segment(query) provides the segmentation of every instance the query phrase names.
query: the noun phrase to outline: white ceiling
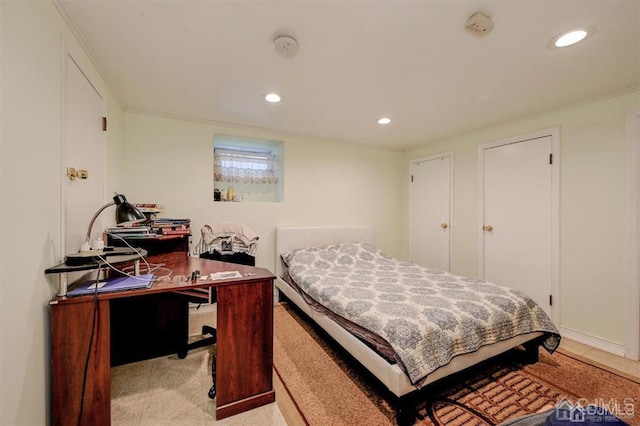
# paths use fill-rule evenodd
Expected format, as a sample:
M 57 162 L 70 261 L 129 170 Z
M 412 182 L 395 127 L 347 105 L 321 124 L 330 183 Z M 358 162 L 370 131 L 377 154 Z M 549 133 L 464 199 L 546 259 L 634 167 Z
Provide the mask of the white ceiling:
M 300 0 L 279 1 L 99 0 L 54 0 L 85 46 L 125 110 L 265 129 L 284 133 L 348 141 L 402 150 L 441 138 L 534 114 L 640 85 L 640 0 L 452 0 L 322 1 Z M 593 24 L 597 33 L 582 43 L 563 50 L 548 50 L 547 41 L 562 31 Z M 496 26 L 486 38 L 477 38 L 463 29 L 467 18 L 479 10 L 492 17 Z M 299 43 L 298 55 L 290 59 L 277 56 L 272 41 L 281 33 L 294 37 Z M 280 104 L 267 104 L 262 97 L 273 90 L 284 97 Z M 389 115 L 394 121 L 390 126 L 377 125 L 376 118 Z

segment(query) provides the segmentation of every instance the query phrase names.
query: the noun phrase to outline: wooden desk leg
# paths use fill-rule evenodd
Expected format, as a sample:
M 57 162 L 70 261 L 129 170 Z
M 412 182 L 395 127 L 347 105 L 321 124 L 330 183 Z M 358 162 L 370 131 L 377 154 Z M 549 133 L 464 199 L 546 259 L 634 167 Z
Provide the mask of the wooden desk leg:
M 94 329 L 94 301 L 51 306 L 51 341 L 52 345 L 51 368 L 53 425 L 110 425 L 110 346 L 109 301 L 98 301 Z M 93 328 L 93 340 L 89 356 L 81 418 L 79 423 L 84 373 Z
M 273 363 L 273 282 L 269 280 L 262 282 L 255 282 L 217 287 L 218 296 L 217 317 L 217 369 L 216 386 L 217 390 L 216 419 L 220 419 L 273 402 L 275 398 L 272 379 Z

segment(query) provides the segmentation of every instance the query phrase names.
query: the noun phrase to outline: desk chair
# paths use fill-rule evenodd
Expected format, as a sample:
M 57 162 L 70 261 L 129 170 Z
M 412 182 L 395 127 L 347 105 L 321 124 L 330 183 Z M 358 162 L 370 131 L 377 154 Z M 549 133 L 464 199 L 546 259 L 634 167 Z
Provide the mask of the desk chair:
M 255 266 L 255 257 L 244 253 L 222 254 L 214 250 L 212 253 L 204 252 L 199 255 L 200 258 L 208 259 L 251 266 Z M 182 292 L 185 296 L 188 302 L 201 304 L 206 303 L 211 304 L 217 302 L 217 293 L 215 288 L 211 287 L 206 289 L 192 289 Z M 209 336 L 191 343 L 186 342 L 184 350 L 178 354 L 179 358 L 184 358 L 189 350 L 211 345 L 216 343 L 217 339 L 216 329 L 208 325 L 203 325 L 202 330 L 202 336 Z M 209 398 L 214 399 L 216 394 L 215 384 L 216 378 L 216 359 L 214 354 L 212 365 L 212 375 L 213 383 L 208 393 Z
M 216 302 L 216 292 L 214 288 L 205 288 L 201 289 L 192 289 L 181 291 L 181 293 L 185 299 L 186 307 L 187 311 L 189 308 L 189 303 L 198 304 L 198 309 L 201 304 L 212 304 Z M 204 336 L 209 336 L 190 343 L 188 341 L 188 332 L 186 338 L 187 340 L 179 353 L 178 351 L 178 357 L 182 359 L 185 358 L 189 350 L 195 349 L 211 345 L 216 343 L 217 339 L 216 329 L 214 327 L 207 325 L 203 325 L 201 333 Z
M 217 300 L 216 288 L 211 287 L 209 288 L 184 290 L 180 293 L 185 296 L 186 301 L 190 303 L 194 303 L 199 305 L 204 303 L 209 304 L 214 304 Z M 246 265 L 251 266 L 255 266 L 255 257 L 249 255 L 244 253 L 236 253 L 227 255 L 223 255 L 215 251 L 211 253 L 207 252 L 200 254 L 200 258 L 216 260 L 226 262 Z M 202 335 L 207 337 L 190 343 L 186 343 L 184 349 L 178 353 L 179 358 L 184 358 L 190 350 L 210 345 L 216 343 L 216 329 L 208 325 L 203 325 L 202 330 Z

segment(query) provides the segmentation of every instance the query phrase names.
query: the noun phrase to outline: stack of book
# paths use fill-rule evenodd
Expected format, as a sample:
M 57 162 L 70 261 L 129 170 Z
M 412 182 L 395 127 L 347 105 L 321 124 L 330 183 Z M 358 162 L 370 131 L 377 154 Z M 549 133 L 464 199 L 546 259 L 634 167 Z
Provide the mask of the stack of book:
M 191 235 L 190 226 L 190 219 L 161 218 L 157 218 L 153 220 L 151 227 L 154 232 L 159 235 Z
M 154 236 L 151 226 L 141 225 L 133 226 L 119 226 L 111 227 L 106 230 L 107 233 L 117 238 L 119 237 L 127 239 L 140 239 L 149 238 Z

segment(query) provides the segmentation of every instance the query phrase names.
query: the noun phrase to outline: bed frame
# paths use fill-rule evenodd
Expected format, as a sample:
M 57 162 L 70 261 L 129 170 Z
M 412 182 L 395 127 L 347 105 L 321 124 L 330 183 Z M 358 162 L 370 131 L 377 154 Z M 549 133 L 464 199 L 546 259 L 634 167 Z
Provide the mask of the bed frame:
M 276 231 L 276 288 L 325 331 L 381 382 L 385 385 L 388 390 L 399 399 L 420 389 L 410 383 L 407 375 L 395 364 L 391 364 L 357 338 L 340 326 L 326 315 L 311 308 L 298 293 L 282 279 L 283 273 L 280 255 L 294 249 L 313 246 L 322 246 L 347 242 L 363 242 L 373 244 L 373 229 L 369 227 L 278 227 Z M 543 334 L 538 332 L 515 337 L 492 345 L 484 346 L 474 353 L 457 356 L 447 365 L 430 374 L 424 385 L 432 383 L 518 346 L 530 343 L 530 353 L 531 361 L 537 360 L 537 344 L 533 344 Z M 398 423 L 413 422 L 404 417 L 412 418 L 412 414 L 405 411 L 410 407 L 402 407 L 406 404 L 399 404 L 403 411 L 402 421 L 399 414 Z

